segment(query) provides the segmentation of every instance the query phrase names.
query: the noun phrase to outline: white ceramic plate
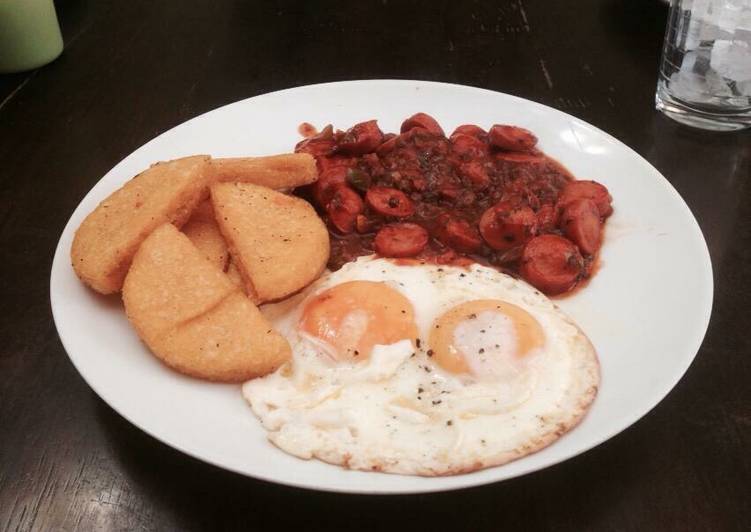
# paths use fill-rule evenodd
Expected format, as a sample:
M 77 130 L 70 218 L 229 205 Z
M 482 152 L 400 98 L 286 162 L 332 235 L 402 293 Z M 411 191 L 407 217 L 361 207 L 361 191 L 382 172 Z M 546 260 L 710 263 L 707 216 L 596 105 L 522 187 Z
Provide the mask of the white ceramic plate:
M 692 214 L 677 192 L 652 166 L 625 145 L 591 125 L 552 108 L 501 93 L 462 86 L 429 82 L 384 80 L 343 82 L 302 87 L 250 98 L 201 115 L 153 139 L 120 162 L 95 185 L 71 216 L 57 247 L 51 274 L 51 303 L 58 332 L 72 362 L 89 385 L 110 406 L 135 425 L 165 443 L 199 459 L 242 474 L 279 483 L 316 489 L 363 493 L 400 493 L 436 491 L 484 484 L 535 471 L 581 453 L 617 434 L 652 409 L 682 377 L 700 346 L 708 324 L 713 294 L 711 266 L 705 241 Z M 576 176 L 601 181 L 613 193 L 615 212 L 608 222 L 601 269 L 586 288 L 560 302 L 560 306 L 577 321 L 596 346 L 602 364 L 602 388 L 590 412 L 577 428 L 544 450 L 503 466 L 454 477 L 427 478 L 349 471 L 316 461 L 304 461 L 287 455 L 266 441 L 264 431 L 242 398 L 239 386 L 210 384 L 182 376 L 161 365 L 140 342 L 124 315 L 119 297 L 99 297 L 78 281 L 70 265 L 69 251 L 75 229 L 96 205 L 124 182 L 154 162 L 199 153 L 227 156 L 289 152 L 300 138 L 296 128 L 303 120 L 320 127 L 330 122 L 343 129 L 366 119 L 377 118 L 384 131 L 397 131 L 402 120 L 419 110 L 433 115 L 447 132 L 466 122 L 488 127 L 495 123 L 509 123 L 529 128 L 539 137 L 541 149 L 567 166 Z

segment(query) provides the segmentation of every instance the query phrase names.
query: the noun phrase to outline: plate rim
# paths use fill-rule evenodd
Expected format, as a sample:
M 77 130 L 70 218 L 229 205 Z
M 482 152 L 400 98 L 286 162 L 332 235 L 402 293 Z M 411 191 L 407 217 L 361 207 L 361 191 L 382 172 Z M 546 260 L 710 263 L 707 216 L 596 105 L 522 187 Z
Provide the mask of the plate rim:
M 487 485 L 508 480 L 546 469 L 576 457 L 608 441 L 633 425 L 649 413 L 670 394 L 686 373 L 697 356 L 706 335 L 712 314 L 714 301 L 714 275 L 711 257 L 706 240 L 695 216 L 685 201 L 668 179 L 647 160 L 629 146 L 612 135 L 581 119 L 555 108 L 536 101 L 511 94 L 472 85 L 413 79 L 385 79 L 376 78 L 327 82 L 297 86 L 264 93 L 245 98 L 216 107 L 177 124 L 163 131 L 128 153 L 98 179 L 84 195 L 70 215 L 59 237 L 51 265 L 49 286 L 52 315 L 58 335 L 68 358 L 84 381 L 103 401 L 119 415 L 144 433 L 178 451 L 204 463 L 253 479 L 307 490 L 360 495 L 393 495 L 444 492 Z M 703 258 L 701 290 L 697 290 L 707 301 L 701 317 L 701 325 L 687 355 L 681 358 L 681 364 L 673 374 L 666 389 L 655 394 L 648 402 L 649 406 L 640 412 L 626 417 L 620 427 L 582 446 L 573 453 L 555 459 L 541 466 L 532 465 L 524 468 L 510 476 L 499 478 L 480 479 L 450 486 L 428 486 L 384 489 L 372 489 L 362 488 L 350 489 L 328 486 L 312 486 L 305 483 L 278 479 L 264 474 L 251 474 L 236 467 L 220 463 L 211 457 L 202 456 L 168 436 L 159 435 L 143 426 L 116 406 L 118 401 L 109 396 L 108 392 L 89 378 L 79 365 L 59 327 L 61 310 L 55 286 L 59 281 L 60 269 L 70 265 L 68 260 L 69 250 L 63 246 L 66 235 L 76 233 L 72 222 L 91 195 L 105 185 L 105 178 L 136 152 L 143 149 L 174 130 L 224 108 L 273 95 L 278 96 L 297 91 L 357 84 L 391 85 L 395 84 L 414 85 L 469 91 L 478 91 L 519 101 L 583 126 L 628 152 L 629 156 L 643 165 L 678 203 L 691 222 L 690 227 L 694 238 L 698 237 Z M 471 478 L 472 473 L 447 478 Z

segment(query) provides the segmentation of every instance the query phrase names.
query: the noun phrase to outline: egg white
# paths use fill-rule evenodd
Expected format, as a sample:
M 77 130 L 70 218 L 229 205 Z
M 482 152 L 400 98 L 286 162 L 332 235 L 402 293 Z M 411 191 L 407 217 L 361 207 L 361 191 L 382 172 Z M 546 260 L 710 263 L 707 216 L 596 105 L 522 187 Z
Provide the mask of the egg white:
M 548 445 L 578 423 L 595 397 L 599 381 L 599 366 L 594 349 L 581 330 L 548 299 L 528 284 L 478 264 L 467 268 L 426 264 L 398 264 L 387 259 L 362 257 L 325 276 L 296 298 L 261 309 L 292 345 L 293 359 L 273 374 L 244 384 L 243 393 L 268 433 L 269 440 L 288 453 L 306 459 L 315 458 L 354 469 L 423 475 L 445 475 L 470 471 L 511 461 Z M 314 296 L 334 286 L 353 280 L 384 282 L 411 301 L 419 334 L 419 348 L 410 339 L 375 348 L 367 360 L 333 363 L 319 342 L 296 328 L 306 303 Z M 453 375 L 434 363 L 427 340 L 435 319 L 458 304 L 479 299 L 498 299 L 521 307 L 539 322 L 545 335 L 545 346 L 525 356 L 519 364 L 499 362 L 491 356 L 486 375 Z M 474 324 L 463 328 L 468 346 L 478 340 Z

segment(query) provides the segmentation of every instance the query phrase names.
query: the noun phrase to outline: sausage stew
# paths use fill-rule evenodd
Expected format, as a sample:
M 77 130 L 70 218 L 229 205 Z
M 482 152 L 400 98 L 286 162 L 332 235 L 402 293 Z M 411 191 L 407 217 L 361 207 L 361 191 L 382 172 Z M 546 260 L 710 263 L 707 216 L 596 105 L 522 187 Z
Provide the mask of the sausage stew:
M 472 261 L 488 264 L 524 279 L 548 295 L 566 293 L 591 275 L 602 240 L 604 222 L 612 212 L 609 190 L 597 182 L 576 180 L 565 168 L 536 148 L 537 138 L 529 130 L 509 125 L 494 125 L 487 131 L 475 125 L 461 125 L 448 138 L 438 123 L 430 116 L 420 112 L 404 121 L 399 134 L 383 134 L 375 120 L 360 123 L 345 131 L 334 131 L 332 125 L 298 143 L 294 151 L 310 153 L 317 159 L 320 180 L 297 193 L 308 196 L 326 221 L 333 239 L 329 267 L 335 269 L 361 255 L 375 253 L 388 257 L 410 257 L 442 263 L 465 263 Z

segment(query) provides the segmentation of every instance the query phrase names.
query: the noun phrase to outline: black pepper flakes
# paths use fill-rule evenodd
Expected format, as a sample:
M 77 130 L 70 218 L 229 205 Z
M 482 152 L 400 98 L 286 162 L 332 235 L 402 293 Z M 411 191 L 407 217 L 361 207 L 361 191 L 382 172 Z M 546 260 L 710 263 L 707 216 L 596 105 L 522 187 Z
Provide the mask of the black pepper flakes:
M 477 314 L 473 313 L 468 316 L 469 319 L 475 319 L 477 318 Z
M 437 405 L 442 403 L 442 400 L 434 400 L 430 403 L 432 403 L 432 405 Z
M 451 420 L 447 420 L 446 423 L 447 426 L 451 426 L 453 425 L 453 421 Z
M 479 353 L 481 354 L 485 352 L 485 349 L 484 348 L 480 348 L 478 352 Z
M 415 341 L 416 347 L 419 348 L 421 347 L 421 342 L 420 338 L 416 338 Z
M 432 349 L 428 349 L 426 353 L 428 357 L 432 357 L 434 353 Z

